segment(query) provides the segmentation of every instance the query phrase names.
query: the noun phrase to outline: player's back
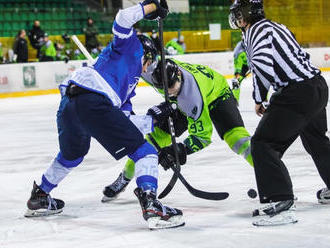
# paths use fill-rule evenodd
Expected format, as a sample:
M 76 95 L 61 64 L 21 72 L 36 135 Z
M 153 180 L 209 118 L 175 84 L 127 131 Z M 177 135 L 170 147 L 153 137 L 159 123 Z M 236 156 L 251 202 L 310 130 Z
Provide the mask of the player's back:
M 101 75 L 114 90 L 116 92 L 123 102 L 127 99 L 126 98 L 134 88 L 140 76 L 142 69 L 142 64 L 141 60 L 143 55 L 143 49 L 141 44 L 135 33 L 129 38 L 124 40 L 119 38 L 120 37 L 115 36 L 114 41 L 107 46 L 101 53 L 97 61 L 94 65 L 94 69 Z

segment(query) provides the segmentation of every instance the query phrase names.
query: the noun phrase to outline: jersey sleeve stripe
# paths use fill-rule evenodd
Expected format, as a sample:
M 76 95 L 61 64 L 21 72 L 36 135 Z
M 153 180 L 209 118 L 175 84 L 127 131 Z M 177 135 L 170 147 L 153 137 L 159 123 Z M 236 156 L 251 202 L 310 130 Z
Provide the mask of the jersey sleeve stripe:
M 113 29 L 118 33 L 119 33 L 127 35 L 131 32 L 132 28 L 126 28 L 122 27 L 115 21 L 114 20 Z

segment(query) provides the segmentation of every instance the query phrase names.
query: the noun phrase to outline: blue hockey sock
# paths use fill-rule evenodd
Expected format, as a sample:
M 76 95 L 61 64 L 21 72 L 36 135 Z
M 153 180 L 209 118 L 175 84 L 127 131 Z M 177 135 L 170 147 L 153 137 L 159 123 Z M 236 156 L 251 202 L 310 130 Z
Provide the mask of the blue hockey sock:
M 142 188 L 143 191 L 149 191 L 149 190 L 156 193 L 158 185 L 158 183 L 157 178 L 153 177 L 154 176 L 150 176 L 144 175 L 146 176 L 141 176 L 136 179 L 137 186 L 140 188 Z

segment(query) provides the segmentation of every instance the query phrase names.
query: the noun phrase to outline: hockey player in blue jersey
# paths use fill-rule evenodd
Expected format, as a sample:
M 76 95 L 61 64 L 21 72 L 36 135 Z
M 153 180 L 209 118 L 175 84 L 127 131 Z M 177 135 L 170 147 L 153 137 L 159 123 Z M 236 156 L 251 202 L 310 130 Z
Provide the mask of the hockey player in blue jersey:
M 89 150 L 91 137 L 95 138 L 116 160 L 121 159 L 126 155 L 135 162 L 137 188 L 133 191 L 139 200 L 142 210 L 144 219 L 148 221 L 149 228 L 166 228 L 184 225 L 181 210 L 164 206 L 158 201 L 156 196 L 158 172 L 158 158 L 156 150 L 144 138 L 142 129 L 139 130 L 129 118 L 129 114 L 132 110 L 131 97 L 135 95 L 135 88 L 141 74 L 156 59 L 156 52 L 151 41 L 141 36 L 137 36 L 132 26 L 143 18 L 151 20 L 158 18 L 166 18 L 168 11 L 166 0 L 147 0 L 135 6 L 119 11 L 116 17 L 113 27 L 114 41 L 106 47 L 99 56 L 97 61 L 92 67 L 83 67 L 75 71 L 67 81 L 60 85 L 62 97 L 57 116 L 57 121 L 60 151 L 50 166 L 42 176 L 40 186 L 34 182 L 31 196 L 27 203 L 28 209 L 25 216 L 30 217 L 60 213 L 64 207 L 64 201 L 50 197 L 50 193 L 69 173 L 72 169 L 80 164 Z M 153 121 L 151 116 L 146 116 L 143 120 L 143 128 L 152 130 Z

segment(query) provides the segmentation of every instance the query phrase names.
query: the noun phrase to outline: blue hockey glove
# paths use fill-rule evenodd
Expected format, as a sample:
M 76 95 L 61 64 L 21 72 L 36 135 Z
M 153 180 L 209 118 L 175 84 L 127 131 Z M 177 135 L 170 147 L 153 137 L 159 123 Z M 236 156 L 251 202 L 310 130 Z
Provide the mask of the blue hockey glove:
M 168 7 L 166 0 L 160 0 L 160 2 L 157 0 L 146 0 L 141 3 L 143 6 L 154 3 L 157 7 L 157 10 L 144 16 L 144 19 L 151 20 L 155 20 L 159 18 L 164 19 L 166 18 L 169 12 Z
M 174 112 L 176 108 L 176 104 L 174 103 L 170 103 L 164 102 L 162 103 L 154 106 L 148 110 L 147 115 L 151 115 L 154 120 L 159 124 L 167 120 L 170 115 Z
M 173 145 L 169 146 L 168 146 L 161 149 L 158 153 L 159 164 L 166 170 L 170 168 L 171 166 L 175 165 L 175 155 Z M 184 165 L 186 163 L 187 155 L 186 148 L 184 144 L 183 143 L 177 143 L 179 160 L 180 165 Z

